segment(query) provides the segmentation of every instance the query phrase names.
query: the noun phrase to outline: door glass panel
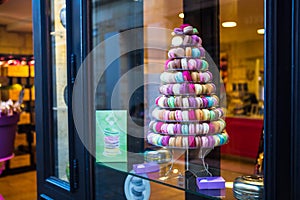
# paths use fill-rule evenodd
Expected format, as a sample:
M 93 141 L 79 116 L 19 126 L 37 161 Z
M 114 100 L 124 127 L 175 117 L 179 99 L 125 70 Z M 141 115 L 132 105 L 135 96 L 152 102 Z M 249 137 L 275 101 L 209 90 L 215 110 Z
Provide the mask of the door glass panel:
M 52 71 L 52 118 L 54 138 L 54 165 L 55 163 L 54 176 L 55 176 L 68 182 L 67 173 L 68 163 L 69 159 L 68 132 L 68 116 L 67 93 L 67 74 L 66 51 L 66 31 L 65 27 L 66 25 L 65 0 L 55 0 L 51 2 L 51 31 L 49 34 L 51 35 Z

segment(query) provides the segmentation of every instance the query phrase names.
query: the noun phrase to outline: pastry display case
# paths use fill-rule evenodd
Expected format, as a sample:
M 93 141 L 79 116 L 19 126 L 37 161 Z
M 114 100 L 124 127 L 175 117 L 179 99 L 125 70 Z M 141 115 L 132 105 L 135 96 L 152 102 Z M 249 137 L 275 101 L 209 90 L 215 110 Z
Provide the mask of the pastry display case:
M 33 7 L 36 14 L 34 30 L 36 66 L 35 73 L 37 75 L 35 91 L 40 97 L 36 100 L 36 108 L 42 112 L 37 113 L 38 152 L 45 152 L 37 157 L 37 162 L 41 164 L 38 169 L 38 194 L 41 199 L 110 199 L 234 199 L 233 189 L 235 178 L 253 174 L 255 169 L 255 161 L 259 146 L 262 127 L 264 123 L 261 114 L 266 112 L 260 105 L 264 104 L 260 94 L 267 79 L 258 79 L 267 73 L 263 72 L 263 36 L 252 31 L 264 26 L 263 2 L 231 1 L 233 2 L 184 0 L 160 1 L 123 0 L 113 1 L 101 0 L 81 1 L 44 1 L 34 1 Z M 234 13 L 238 20 L 233 28 L 222 26 L 228 13 Z M 220 67 L 220 55 L 224 51 L 229 61 L 225 67 L 226 58 Z M 256 108 L 248 103 L 252 101 L 259 106 Z M 251 93 L 255 93 L 257 103 L 252 98 Z M 244 179 L 237 179 L 237 182 L 246 183 Z M 247 18 L 254 15 L 259 18 Z M 268 137 L 269 129 L 265 129 Z M 272 145 L 280 143 L 276 140 Z

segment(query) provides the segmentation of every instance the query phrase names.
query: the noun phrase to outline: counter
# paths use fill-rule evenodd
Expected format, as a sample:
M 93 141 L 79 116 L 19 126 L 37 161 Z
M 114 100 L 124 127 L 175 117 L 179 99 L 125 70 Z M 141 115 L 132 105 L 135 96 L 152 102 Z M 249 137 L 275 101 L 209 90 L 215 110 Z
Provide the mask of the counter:
M 228 155 L 246 157 L 246 158 L 255 159 L 257 155 L 261 135 L 263 127 L 263 118 L 245 117 L 237 117 L 234 116 L 230 117 L 226 117 L 225 122 L 226 120 L 226 129 L 229 135 L 229 143 L 221 147 L 221 151 L 223 155 Z

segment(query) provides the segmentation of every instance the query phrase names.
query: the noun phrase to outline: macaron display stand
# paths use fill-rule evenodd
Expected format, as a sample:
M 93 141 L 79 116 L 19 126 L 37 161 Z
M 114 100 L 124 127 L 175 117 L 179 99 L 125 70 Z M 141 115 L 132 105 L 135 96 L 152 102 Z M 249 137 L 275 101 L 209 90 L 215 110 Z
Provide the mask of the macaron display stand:
M 216 85 L 213 81 L 214 70 L 206 58 L 207 53 L 202 46 L 202 41 L 198 34 L 197 29 L 187 24 L 182 24 L 179 28 L 175 28 L 168 53 L 168 59 L 165 64 L 164 69 L 160 76 L 161 85 L 159 87 L 160 94 L 155 100 L 156 107 L 151 112 L 152 117 L 149 126 L 149 130 L 147 134 L 147 142 L 152 145 L 173 150 L 181 150 L 186 153 L 187 158 L 189 155 L 189 149 L 196 149 L 199 153 L 199 157 L 208 176 L 213 176 L 208 170 L 208 166 L 204 161 L 205 156 L 215 147 L 223 145 L 228 142 L 228 135 L 225 130 L 226 123 L 223 118 L 225 114 L 223 108 L 219 107 L 220 100 L 217 94 L 217 90 Z M 190 170 L 188 161 L 186 164 L 186 170 Z

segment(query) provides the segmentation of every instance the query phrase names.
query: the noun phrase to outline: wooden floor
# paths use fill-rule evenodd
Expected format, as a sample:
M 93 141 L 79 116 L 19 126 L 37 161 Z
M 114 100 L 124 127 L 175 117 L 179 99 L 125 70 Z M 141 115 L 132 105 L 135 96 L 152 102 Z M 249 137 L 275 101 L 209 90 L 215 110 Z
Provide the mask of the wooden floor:
M 32 200 L 37 199 L 36 184 L 36 173 L 37 172 L 33 171 L 15 175 L 0 177 L 0 194 L 7 200 Z M 240 161 L 238 162 L 231 160 L 226 159 L 221 161 L 221 169 L 222 167 L 221 173 L 222 177 L 227 181 L 232 182 L 238 176 L 245 174 L 249 174 L 253 173 L 253 163 L 249 162 L 244 162 Z M 170 198 L 178 200 L 184 200 L 185 195 L 183 191 L 167 187 L 160 184 L 151 183 L 151 195 L 150 200 L 168 199 Z M 226 200 L 234 200 L 231 189 L 226 189 Z
M 6 200 L 33 200 L 37 199 L 36 190 L 37 190 L 36 183 L 36 174 L 35 170 L 30 172 L 22 173 L 21 174 L 2 177 L 0 179 L 0 193 L 4 198 Z

